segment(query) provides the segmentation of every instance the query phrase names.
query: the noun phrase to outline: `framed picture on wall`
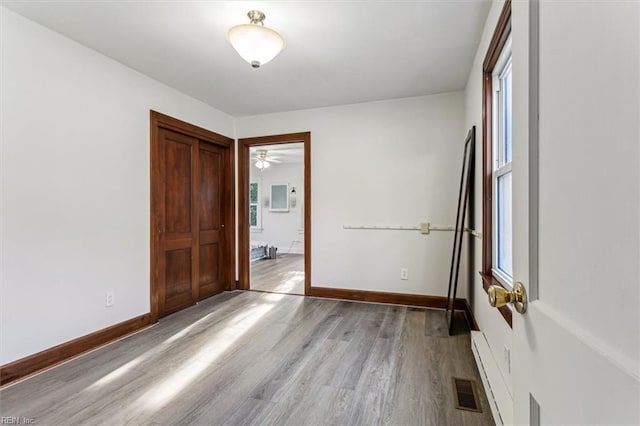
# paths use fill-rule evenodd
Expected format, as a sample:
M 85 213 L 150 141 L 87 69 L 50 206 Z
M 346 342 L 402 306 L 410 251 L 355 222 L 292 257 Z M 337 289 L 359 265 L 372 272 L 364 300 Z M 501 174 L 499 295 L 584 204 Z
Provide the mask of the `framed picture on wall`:
M 285 184 L 271 184 L 270 199 L 270 204 L 269 211 L 274 212 L 289 212 L 289 184 L 287 183 Z

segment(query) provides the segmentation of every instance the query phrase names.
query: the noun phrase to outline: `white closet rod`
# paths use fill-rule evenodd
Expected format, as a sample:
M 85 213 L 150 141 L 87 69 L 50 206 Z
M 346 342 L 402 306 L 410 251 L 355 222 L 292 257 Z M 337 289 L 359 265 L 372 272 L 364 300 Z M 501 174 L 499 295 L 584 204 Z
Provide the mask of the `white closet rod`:
M 454 231 L 454 226 L 446 226 L 432 225 L 429 223 L 421 223 L 420 226 L 391 226 L 369 225 L 343 225 L 343 229 L 358 230 L 393 230 L 406 231 L 419 231 L 423 234 L 428 234 L 432 231 Z M 465 228 L 464 231 L 470 233 L 477 238 L 482 238 L 481 232 L 469 228 Z

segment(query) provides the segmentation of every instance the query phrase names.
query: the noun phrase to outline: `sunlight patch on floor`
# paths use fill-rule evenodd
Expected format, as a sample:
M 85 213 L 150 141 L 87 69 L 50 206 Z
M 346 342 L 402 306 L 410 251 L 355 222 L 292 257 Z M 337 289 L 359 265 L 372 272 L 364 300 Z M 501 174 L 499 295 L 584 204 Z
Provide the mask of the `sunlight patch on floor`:
M 286 282 L 290 282 L 299 283 L 303 282 L 305 277 L 305 273 L 302 271 L 289 271 L 285 274 L 284 278 Z
M 204 321 L 212 315 L 214 313 L 209 313 L 200 319 L 191 324 L 172 336 L 167 339 L 164 343 L 170 343 L 184 336 L 190 331 L 198 325 Z
M 116 379 L 122 376 L 129 371 L 142 362 L 147 356 L 145 355 L 141 355 L 118 368 L 106 375 L 101 378 L 88 387 L 87 390 L 94 391 Z
M 138 402 L 148 410 L 153 411 L 160 409 L 167 404 L 181 392 L 205 370 L 211 367 L 214 361 L 229 348 L 275 306 L 274 304 L 263 304 L 254 307 L 243 313 L 236 315 L 229 325 L 214 335 L 210 343 L 205 346 L 186 362 L 184 366 L 171 373 L 171 375 L 148 392 L 141 396 Z
M 91 391 L 95 390 L 117 379 L 149 358 L 160 352 L 171 343 L 183 337 L 196 326 L 204 321 L 213 314 L 211 312 L 178 332 L 164 341 L 153 350 L 141 355 L 109 373 L 98 380 L 88 387 L 87 389 Z
M 284 279 L 282 283 L 277 288 L 278 291 L 285 292 L 290 292 L 295 288 L 300 286 L 304 284 L 304 272 L 296 271 L 290 271 L 284 274 Z
M 275 291 L 286 293 L 299 292 L 304 293 L 304 285 L 305 273 L 301 271 L 288 271 L 282 274 L 282 280 L 280 284 L 275 288 Z
M 262 297 L 264 300 L 272 302 L 276 302 L 282 300 L 285 296 L 284 294 L 274 293 L 265 293 Z

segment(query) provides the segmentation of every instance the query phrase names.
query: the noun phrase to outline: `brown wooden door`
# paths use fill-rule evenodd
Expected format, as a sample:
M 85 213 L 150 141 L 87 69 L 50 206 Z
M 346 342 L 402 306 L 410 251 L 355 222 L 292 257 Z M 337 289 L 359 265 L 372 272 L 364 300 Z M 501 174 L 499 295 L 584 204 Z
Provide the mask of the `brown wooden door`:
M 194 257 L 197 257 L 197 228 L 196 199 L 193 195 L 197 193 L 197 184 L 194 178 L 194 173 L 196 166 L 198 140 L 166 129 L 160 129 L 159 137 L 161 154 L 160 159 L 160 171 L 164 188 L 158 193 L 163 199 L 160 204 L 165 207 L 160 212 L 160 250 L 158 262 L 158 279 L 159 315 L 163 316 L 194 304 L 196 300 L 194 281 L 198 269 L 194 268 Z
M 194 304 L 198 301 L 225 290 L 225 280 L 228 275 L 225 265 L 225 226 L 224 222 L 226 173 L 223 149 L 215 145 L 181 133 L 161 128 L 159 132 L 159 172 L 162 189 L 158 190 L 160 211 L 159 216 L 159 256 L 157 260 L 158 274 L 158 317 L 164 316 Z
M 223 203 L 223 189 L 226 184 L 222 149 L 212 144 L 200 140 L 198 157 L 199 165 L 198 196 L 199 205 L 198 210 L 199 245 L 198 250 L 198 301 L 217 293 L 224 291 L 223 272 L 224 259 L 223 252 L 225 231 Z
M 235 289 L 234 220 L 234 192 L 233 139 L 156 112 L 151 110 L 151 150 L 150 154 L 151 172 L 151 221 L 150 308 L 153 322 L 159 318 L 194 304 L 205 298 L 223 291 Z

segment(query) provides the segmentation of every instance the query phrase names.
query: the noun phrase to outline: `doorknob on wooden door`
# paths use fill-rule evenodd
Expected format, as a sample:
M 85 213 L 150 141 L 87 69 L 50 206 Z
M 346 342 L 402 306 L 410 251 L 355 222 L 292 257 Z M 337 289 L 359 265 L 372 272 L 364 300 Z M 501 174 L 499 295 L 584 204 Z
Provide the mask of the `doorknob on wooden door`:
M 488 296 L 490 305 L 493 307 L 499 308 L 509 303 L 513 303 L 516 311 L 522 314 L 526 312 L 527 304 L 527 296 L 525 286 L 520 282 L 516 282 L 511 292 L 500 286 L 493 285 L 488 288 Z

